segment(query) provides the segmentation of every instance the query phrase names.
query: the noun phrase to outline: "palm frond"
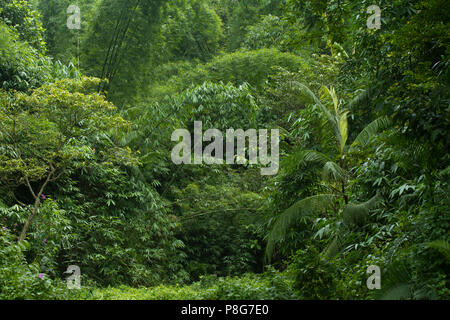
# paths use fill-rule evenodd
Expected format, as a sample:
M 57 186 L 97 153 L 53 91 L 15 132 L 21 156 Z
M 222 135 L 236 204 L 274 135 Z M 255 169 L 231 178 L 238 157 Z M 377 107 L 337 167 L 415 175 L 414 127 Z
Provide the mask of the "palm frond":
M 361 225 L 363 221 L 368 217 L 369 211 L 377 206 L 380 203 L 381 197 L 378 193 L 369 200 L 363 203 L 357 204 L 347 204 L 344 208 L 342 221 L 339 222 L 338 227 L 334 234 L 333 238 L 329 244 L 325 249 L 323 253 L 326 257 L 331 258 L 337 255 L 346 246 L 347 242 L 347 236 L 350 229 L 348 227 L 352 225 Z
M 322 98 L 325 98 L 325 95 L 326 94 L 327 95 L 330 97 L 333 103 L 334 111 L 335 114 L 338 114 L 339 106 L 339 100 L 336 93 L 335 89 L 332 87 L 329 88 L 325 86 L 322 86 L 322 91 L 325 93 L 324 95 L 322 95 Z
M 405 261 L 399 260 L 395 260 L 388 266 L 386 271 L 381 275 L 381 289 L 373 292 L 373 297 L 377 299 L 384 300 L 398 300 L 412 298 L 413 294 L 413 284 L 411 271 L 409 266 Z
M 322 103 L 320 101 L 317 97 L 312 91 L 309 87 L 297 81 L 289 81 L 288 84 L 291 88 L 297 90 L 303 94 L 307 95 L 305 96 L 311 99 L 311 100 L 307 102 L 313 102 L 318 105 Z
M 325 165 L 324 164 L 331 161 L 331 159 L 326 155 L 318 151 L 312 150 L 304 150 L 303 152 L 302 150 L 303 156 L 303 160 L 306 162 L 313 162 L 321 164 Z
M 346 109 L 341 109 L 340 106 L 339 99 L 334 88 L 330 87 L 322 86 L 321 91 L 321 99 L 324 99 L 328 97 L 331 98 L 333 108 L 328 109 L 325 104 L 321 102 L 319 98 L 305 85 L 296 81 L 291 81 L 290 84 L 291 87 L 296 89 L 310 98 L 310 102 L 312 102 L 321 109 L 326 118 L 331 125 L 336 139 L 338 143 L 340 149 L 340 153 L 342 154 L 347 141 L 348 135 L 348 124 L 347 120 L 348 110 Z
M 270 261 L 276 244 L 283 240 L 289 227 L 293 225 L 297 221 L 305 221 L 316 215 L 321 210 L 325 210 L 331 207 L 335 195 L 329 194 L 320 194 L 322 195 L 317 195 L 306 198 L 299 201 L 283 212 L 276 220 L 272 229 L 269 234 L 267 241 L 266 254 L 266 259 Z
M 373 209 L 381 202 L 382 198 L 378 192 L 376 195 L 367 201 L 362 203 L 356 204 L 349 203 L 345 207 L 342 214 L 344 224 L 348 226 L 353 225 L 361 225 L 369 215 L 369 211 Z
M 341 229 L 343 228 L 338 228 L 337 233 L 336 231 L 331 241 L 322 253 L 324 256 L 328 258 L 332 258 L 336 256 L 342 249 L 345 245 L 346 241 L 346 236 L 347 234 Z
M 435 290 L 421 282 L 417 282 L 413 277 L 413 272 L 411 266 L 405 260 L 397 260 L 388 266 L 384 276 L 381 279 L 381 290 L 376 290 L 373 294 L 374 298 L 385 300 L 404 300 L 408 299 L 423 300 L 435 300 L 437 297 Z
M 297 150 L 283 159 L 282 160 L 282 167 L 288 170 L 293 170 L 299 166 L 303 162 L 310 164 L 317 164 L 322 166 L 326 163 L 332 160 L 327 156 L 319 151 L 311 150 Z
M 372 95 L 372 90 L 368 89 L 360 89 L 358 94 L 346 105 L 349 110 L 353 110 L 357 107 L 365 103 L 368 103 L 369 99 Z
M 327 117 L 333 128 L 334 134 L 339 146 L 340 152 L 342 154 L 348 135 L 347 117 L 348 111 L 344 109 L 340 109 L 339 99 L 334 88 L 332 87 L 329 88 L 325 86 L 322 86 L 322 94 L 321 98 L 324 99 L 328 96 L 331 98 L 333 108 L 331 113 L 324 105 L 320 106 Z
M 341 156 L 343 154 L 345 146 L 347 142 L 348 136 L 348 121 L 347 117 L 348 113 L 348 110 L 339 110 L 338 115 L 338 124 L 339 134 L 340 152 Z
M 289 83 L 291 87 L 297 90 L 311 99 L 310 100 L 309 102 L 312 102 L 319 107 L 326 116 L 329 121 L 334 125 L 336 125 L 336 120 L 332 113 L 329 110 L 312 91 L 310 88 L 305 85 L 297 81 L 291 81 Z M 329 90 L 324 85 L 323 90 Z
M 380 300 L 402 300 L 406 299 L 411 298 L 412 294 L 413 284 L 411 283 L 399 283 L 398 285 L 391 287 L 385 291 L 383 295 L 380 298 Z
M 344 169 L 342 168 L 334 162 L 330 161 L 327 161 L 324 165 L 322 171 L 322 176 L 323 180 L 328 181 L 345 181 L 350 177 L 350 173 Z
M 447 261 L 448 263 L 450 260 L 450 245 L 448 241 L 444 240 L 435 240 L 435 241 L 428 243 L 427 242 L 427 247 L 430 248 L 434 249 L 440 253 Z
M 337 50 L 338 51 L 344 55 L 346 57 L 344 58 L 349 58 L 349 56 L 345 49 L 338 43 L 336 41 L 333 45 Z
M 349 151 L 352 151 L 358 148 L 367 146 L 375 135 L 381 131 L 387 128 L 392 123 L 388 117 L 382 117 L 373 121 L 362 130 L 351 145 Z

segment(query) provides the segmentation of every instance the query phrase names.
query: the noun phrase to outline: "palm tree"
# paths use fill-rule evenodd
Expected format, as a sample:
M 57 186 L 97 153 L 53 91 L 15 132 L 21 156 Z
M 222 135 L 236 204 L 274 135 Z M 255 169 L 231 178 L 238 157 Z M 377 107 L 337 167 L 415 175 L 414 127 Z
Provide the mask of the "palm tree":
M 296 221 L 308 219 L 320 212 L 331 208 L 334 202 L 339 199 L 343 199 L 344 205 L 341 222 L 339 225 L 348 226 L 352 224 L 360 224 L 368 214 L 370 209 L 374 208 L 380 201 L 380 197 L 378 193 L 372 198 L 366 202 L 358 204 L 349 203 L 346 187 L 351 176 L 346 167 L 346 157 L 348 152 L 367 146 L 378 132 L 388 126 L 390 122 L 387 117 L 378 118 L 372 122 L 359 133 L 351 145 L 347 146 L 348 134 L 348 125 L 347 116 L 349 111 L 342 107 L 334 89 L 321 86 L 322 100 L 330 97 L 331 103 L 324 103 L 306 86 L 297 82 L 292 82 L 291 86 L 305 94 L 320 110 L 332 132 L 332 136 L 335 143 L 335 151 L 332 156 L 313 150 L 302 150 L 293 155 L 297 161 L 303 161 L 311 163 L 319 163 L 322 167 L 322 177 L 328 184 L 331 193 L 315 195 L 302 199 L 283 212 L 276 220 L 268 236 L 268 241 L 266 249 L 266 258 L 271 259 L 276 244 L 283 240 L 289 227 Z M 332 257 L 341 249 L 345 242 L 345 233 L 340 228 L 326 250 L 325 254 Z

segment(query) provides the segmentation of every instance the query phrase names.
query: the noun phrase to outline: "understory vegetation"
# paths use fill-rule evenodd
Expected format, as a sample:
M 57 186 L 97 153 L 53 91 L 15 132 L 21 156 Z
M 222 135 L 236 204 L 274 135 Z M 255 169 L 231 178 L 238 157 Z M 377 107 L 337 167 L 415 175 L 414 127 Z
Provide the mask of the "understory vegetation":
M 0 299 L 281 299 L 449 299 L 450 237 L 449 159 L 450 89 L 449 85 L 450 13 L 446 0 L 244 0 L 0 0 Z M 279 129 L 279 172 L 275 175 L 261 175 L 262 164 L 174 164 L 170 155 L 176 143 L 170 139 L 176 128 L 194 132 L 194 121 L 202 121 L 204 129 Z M 367 27 L 368 7 L 375 4 L 382 8 L 380 29 Z M 67 287 L 68 267 L 80 267 L 81 289 Z M 374 289 L 367 285 L 369 266 L 379 267 L 381 274 L 380 288 Z M 73 4 L 81 10 L 80 28 L 68 28 L 73 14 L 66 9 Z

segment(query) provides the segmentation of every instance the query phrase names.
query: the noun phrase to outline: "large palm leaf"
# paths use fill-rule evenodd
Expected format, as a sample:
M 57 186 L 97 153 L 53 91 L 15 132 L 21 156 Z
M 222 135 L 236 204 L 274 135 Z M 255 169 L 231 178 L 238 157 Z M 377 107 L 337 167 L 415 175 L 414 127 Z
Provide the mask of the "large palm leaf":
M 342 214 L 342 220 L 338 222 L 338 227 L 335 233 L 331 242 L 324 251 L 325 256 L 330 258 L 336 256 L 347 244 L 347 237 L 351 227 L 356 225 L 357 226 L 361 226 L 366 219 L 368 218 L 370 210 L 376 208 L 381 202 L 382 198 L 378 192 L 374 197 L 365 202 L 356 204 L 352 203 L 347 204 L 344 208 Z
M 358 135 L 350 146 L 349 151 L 353 151 L 357 148 L 359 148 L 367 146 L 376 134 L 385 129 L 392 123 L 387 117 L 382 117 L 373 121 L 362 130 Z
M 346 181 L 350 178 L 350 173 L 346 170 L 342 168 L 337 164 L 335 162 L 329 161 L 324 164 L 322 171 L 322 179 L 329 182 L 341 182 Z
M 291 226 L 298 221 L 310 221 L 308 220 L 322 210 L 326 210 L 331 207 L 335 195 L 331 194 L 320 194 L 322 195 L 317 195 L 306 198 L 299 201 L 286 210 L 276 219 L 272 229 L 269 234 L 267 241 L 266 254 L 266 258 L 270 261 L 276 244 L 283 240 L 290 226 Z

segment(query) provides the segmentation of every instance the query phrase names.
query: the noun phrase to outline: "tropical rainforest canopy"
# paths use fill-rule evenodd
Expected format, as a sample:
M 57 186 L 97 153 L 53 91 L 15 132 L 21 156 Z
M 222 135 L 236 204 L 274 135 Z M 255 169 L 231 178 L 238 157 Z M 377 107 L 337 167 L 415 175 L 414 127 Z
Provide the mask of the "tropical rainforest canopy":
M 449 197 L 450 13 L 446 0 L 28 0 L 0 0 L 0 299 L 449 299 L 450 233 Z M 173 132 L 178 129 L 194 130 L 194 121 L 202 121 L 204 129 L 279 130 L 279 171 L 273 175 L 261 175 L 262 163 L 176 165 L 171 158 Z M 67 270 L 80 270 L 81 289 L 70 289 Z M 382 276 L 372 283 L 370 270 L 378 270 Z

